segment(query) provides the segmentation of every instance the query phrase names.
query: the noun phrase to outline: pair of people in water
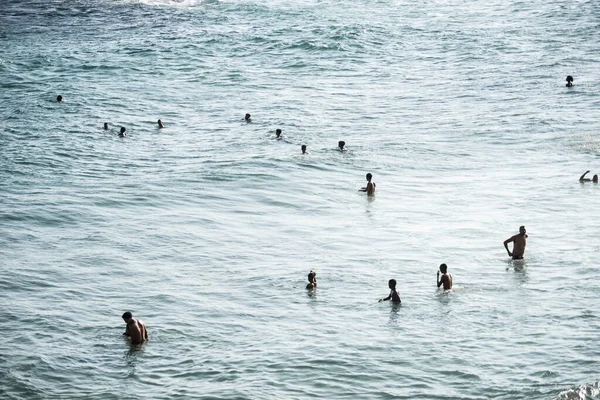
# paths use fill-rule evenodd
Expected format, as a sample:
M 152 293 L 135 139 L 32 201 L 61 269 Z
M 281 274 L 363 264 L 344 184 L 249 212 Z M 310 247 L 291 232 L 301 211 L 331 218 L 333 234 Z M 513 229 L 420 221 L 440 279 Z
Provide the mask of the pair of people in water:
M 452 277 L 447 271 L 448 267 L 445 263 L 441 264 L 437 273 L 436 282 L 438 289 L 442 286 L 444 291 L 452 289 L 453 281 Z M 387 301 L 391 300 L 392 302 L 400 304 L 401 300 L 400 296 L 396 289 L 397 283 L 395 279 L 389 279 L 388 285 L 390 292 L 388 296 L 379 300 L 379 302 Z M 442 275 L 440 279 L 440 271 Z

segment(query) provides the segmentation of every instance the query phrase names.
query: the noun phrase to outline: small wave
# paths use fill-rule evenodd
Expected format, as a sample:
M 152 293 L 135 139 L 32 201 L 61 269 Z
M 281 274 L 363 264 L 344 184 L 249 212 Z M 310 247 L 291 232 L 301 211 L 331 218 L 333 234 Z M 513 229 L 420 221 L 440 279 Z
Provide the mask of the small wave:
M 556 400 L 585 400 L 600 399 L 600 382 L 597 382 L 593 384 L 585 384 L 573 389 L 570 389 L 562 392 L 557 396 Z

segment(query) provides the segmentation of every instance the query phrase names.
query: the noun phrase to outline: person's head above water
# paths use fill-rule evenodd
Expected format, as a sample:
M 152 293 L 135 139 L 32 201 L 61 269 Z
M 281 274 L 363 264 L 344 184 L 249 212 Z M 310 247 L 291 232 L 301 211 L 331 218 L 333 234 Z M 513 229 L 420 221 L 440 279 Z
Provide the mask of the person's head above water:
M 63 99 L 61 95 L 58 95 L 56 99 L 58 103 L 59 102 L 62 102 L 62 98 Z
M 391 289 L 395 289 L 397 284 L 396 280 L 394 279 L 390 279 L 388 283 L 389 288 Z
M 597 183 L 598 183 L 598 176 L 596 173 L 593 177 L 592 182 Z
M 316 272 L 313 270 L 311 270 L 308 275 L 308 282 L 310 283 L 314 283 L 316 279 Z
M 163 128 L 164 126 L 160 118 L 157 122 L 158 124 L 158 128 Z
M 125 127 L 121 127 L 120 130 L 119 136 L 125 136 L 126 129 Z
M 276 132 L 276 137 L 280 137 L 282 133 L 282 130 L 280 129 L 276 129 L 275 134 Z
M 306 154 L 307 146 L 305 145 L 303 145 L 301 146 L 302 154 Z
M 247 121 L 251 121 L 251 115 L 248 113 L 246 113 L 245 116 L 245 120 Z
M 521 235 L 525 235 L 526 233 L 526 231 L 525 226 L 520 226 L 519 228 L 519 232 Z
M 371 181 L 372 179 L 372 175 L 371 173 L 367 173 L 366 176 L 367 181 Z
M 105 129 L 103 130 L 108 130 L 108 123 L 105 122 L 103 128 Z
M 444 262 L 443 264 L 441 264 L 439 268 L 441 272 L 445 274 L 446 272 L 447 274 L 447 266 Z
M 566 86 L 570 86 L 569 87 L 573 85 L 573 77 L 570 75 L 568 75 L 566 79 L 567 83 Z
M 126 322 L 129 322 L 127 321 L 133 318 L 132 316 L 132 313 L 130 312 L 126 312 L 122 315 L 122 319 Z
M 346 141 L 339 141 L 338 144 L 339 149 L 342 150 L 343 150 L 346 143 L 344 142 Z

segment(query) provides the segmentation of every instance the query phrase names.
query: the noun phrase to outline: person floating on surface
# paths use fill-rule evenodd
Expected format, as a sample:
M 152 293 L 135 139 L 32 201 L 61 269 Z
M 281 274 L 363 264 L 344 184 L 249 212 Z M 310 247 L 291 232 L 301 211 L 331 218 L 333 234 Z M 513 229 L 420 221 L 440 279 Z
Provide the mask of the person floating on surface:
M 313 270 L 311 270 L 308 275 L 308 282 L 309 282 L 306 287 L 306 289 L 313 289 L 317 287 L 316 272 Z
M 367 182 L 368 180 L 367 186 L 360 189 L 358 190 L 362 192 L 367 192 L 368 197 L 369 196 L 373 196 L 375 191 L 376 185 L 372 180 L 372 174 L 367 172 L 366 176 Z
M 509 256 L 514 260 L 522 260 L 523 258 L 526 245 L 526 240 L 528 237 L 525 227 L 521 226 L 519 229 L 519 234 L 515 235 L 508 239 L 504 241 L 504 246 L 507 251 Z M 511 252 L 508 248 L 508 243 L 513 242 L 513 251 Z
M 140 320 L 135 320 L 132 316 L 132 312 L 125 312 L 122 317 L 126 324 L 126 329 L 123 335 L 129 337 L 132 344 L 140 344 L 143 342 L 148 340 L 148 335 L 146 327 L 144 323 Z
M 598 176 L 599 175 L 595 174 L 592 179 L 586 178 L 584 177 L 591 171 L 587 170 L 579 179 L 579 182 L 583 183 L 584 182 L 591 182 L 598 183 Z
M 436 278 L 438 288 L 443 285 L 443 289 L 446 290 L 450 290 L 452 287 L 452 283 L 453 283 L 451 275 L 447 273 L 447 265 L 444 263 L 440 265 L 439 270 L 437 273 L 437 280 Z M 440 277 L 440 271 L 442 274 L 441 280 Z
M 396 287 L 397 283 L 395 279 L 390 279 L 388 285 L 390 289 L 391 290 L 389 295 L 385 298 L 380 299 L 379 302 L 391 300 L 395 303 L 401 303 L 401 300 L 399 295 L 397 291 L 396 292 Z

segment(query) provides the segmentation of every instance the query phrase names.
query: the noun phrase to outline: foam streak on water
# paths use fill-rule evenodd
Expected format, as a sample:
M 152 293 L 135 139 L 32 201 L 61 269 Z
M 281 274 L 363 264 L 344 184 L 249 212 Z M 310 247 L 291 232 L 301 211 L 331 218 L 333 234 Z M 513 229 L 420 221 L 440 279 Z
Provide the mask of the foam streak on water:
M 576 182 L 585 169 L 600 174 L 598 1 L 298 1 L 9 1 L 0 2 L 0 395 L 3 399 L 119 399 L 128 397 L 164 399 L 276 399 L 291 398 L 370 399 L 598 399 L 600 284 L 595 273 L 599 252 L 600 186 Z M 141 348 L 130 347 L 123 339 L 121 313 L 128 309 L 147 323 L 152 340 Z M 525 265 L 509 262 L 501 243 L 525 224 L 529 235 Z M 435 290 L 435 272 L 442 261 L 449 265 L 457 290 L 443 295 Z M 390 278 L 398 279 L 402 307 L 379 303 Z M 367 172 L 374 173 L 378 193 L 374 200 L 357 193 Z M 320 284 L 316 293 L 305 293 L 306 275 L 314 267 Z M 337 140 L 345 140 L 350 152 L 335 151 Z M 573 89 L 563 86 L 568 73 L 576 78 Z M 275 128 L 282 128 L 284 140 L 273 140 Z M 127 127 L 127 138 L 116 137 L 120 125 Z M 300 144 L 307 144 L 310 155 L 300 156 Z M 254 115 L 251 125 L 242 120 L 246 111 Z M 155 129 L 160 117 L 167 128 Z

